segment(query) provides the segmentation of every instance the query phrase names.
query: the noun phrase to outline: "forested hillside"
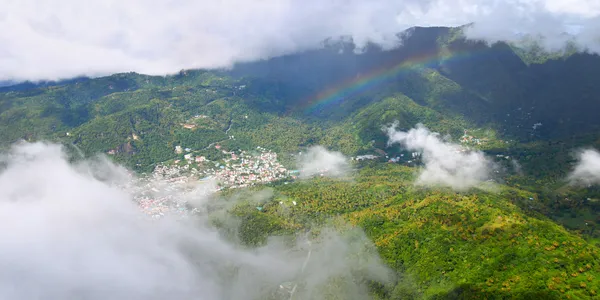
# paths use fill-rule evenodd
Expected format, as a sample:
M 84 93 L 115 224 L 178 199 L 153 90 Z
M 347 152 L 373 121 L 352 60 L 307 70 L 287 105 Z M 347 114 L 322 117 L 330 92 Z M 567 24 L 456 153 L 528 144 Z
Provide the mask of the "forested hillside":
M 319 178 L 302 181 L 269 183 L 274 194 L 259 209 L 244 203 L 231 209 L 242 221 L 241 238 L 247 246 L 261 245 L 267 236 L 287 234 L 335 222 L 360 226 L 373 241 L 385 263 L 404 278 L 391 287 L 372 285 L 373 295 L 382 299 L 529 298 L 533 299 L 594 298 L 600 289 L 600 262 L 597 229 L 600 192 L 596 186 L 571 187 L 564 181 L 575 160 L 572 152 L 583 147 L 600 147 L 600 84 L 600 57 L 574 50 L 547 54 L 534 44 L 488 44 L 464 39 L 460 28 L 413 28 L 401 47 L 386 52 L 375 46 L 357 54 L 351 42 L 327 42 L 322 49 L 239 65 L 230 70 L 183 70 L 175 75 L 162 77 L 128 73 L 42 84 L 25 83 L 0 88 L 0 140 L 4 149 L 18 140 L 59 142 L 74 152 L 87 155 L 103 154 L 140 173 L 150 173 L 159 163 L 184 160 L 187 152 L 210 159 L 221 154 L 215 146 L 230 150 L 248 151 L 261 147 L 277 153 L 279 160 L 290 169 L 296 168 L 295 154 L 317 144 L 352 157 L 369 154 L 380 156 L 374 161 L 353 164 L 357 176 L 343 180 Z M 420 165 L 392 163 L 387 159 L 410 152 L 389 144 L 384 127 L 396 122 L 398 130 L 408 130 L 420 123 L 455 143 L 467 136 L 470 148 L 482 151 L 502 166 L 495 180 L 497 190 L 472 189 L 460 192 L 447 189 L 416 187 L 412 184 Z M 295 201 L 290 213 L 283 213 L 276 207 L 284 202 Z M 252 193 L 264 187 L 255 187 L 245 192 Z M 239 191 L 223 191 L 225 197 Z
M 582 299 L 596 297 L 599 288 L 598 247 L 549 220 L 530 207 L 543 207 L 544 196 L 516 188 L 504 187 L 494 192 L 473 191 L 466 193 L 456 193 L 449 190 L 431 190 L 416 188 L 411 184 L 414 172 L 409 168 L 395 165 L 373 166 L 362 168 L 355 182 L 325 179 L 317 179 L 292 185 L 275 185 L 272 198 L 264 200 L 262 211 L 257 211 L 251 201 L 239 205 L 234 211 L 244 221 L 241 225 L 245 243 L 264 243 L 266 236 L 314 228 L 316 221 L 325 224 L 332 222 L 360 225 L 372 239 L 386 263 L 401 275 L 400 280 L 390 288 L 379 287 L 376 291 L 382 299 L 478 299 L 482 298 L 559 299 L 567 298 Z M 280 203 L 287 204 L 298 203 L 284 212 Z
M 595 55 L 566 53 L 545 53 L 530 44 L 525 48 L 499 43 L 489 46 L 479 42 L 463 40 L 460 29 L 438 28 L 415 28 L 399 49 L 384 52 L 375 46 L 360 54 L 355 54 L 351 43 L 327 43 L 324 49 L 295 54 L 260 62 L 241 64 L 226 72 L 200 71 L 183 71 L 177 76 L 153 77 L 129 73 L 94 79 L 83 78 L 54 84 L 45 83 L 35 89 L 28 84 L 1 88 L 2 124 L 15 129 L 2 132 L 2 141 L 12 141 L 21 138 L 61 137 L 81 126 L 87 126 L 90 137 L 98 135 L 90 131 L 94 124 L 116 122 L 121 128 L 114 128 L 112 135 L 95 141 L 103 147 L 92 147 L 85 137 L 66 139 L 70 142 L 82 143 L 85 150 L 105 151 L 125 144 L 125 138 L 135 131 L 143 131 L 142 119 L 154 125 L 158 135 L 162 128 L 169 133 L 168 143 L 178 142 L 174 124 L 197 114 L 212 114 L 216 126 L 226 129 L 230 118 L 234 123 L 240 116 L 234 107 L 249 114 L 254 123 L 247 128 L 256 129 L 258 123 L 265 125 L 277 120 L 286 124 L 293 120 L 325 130 L 342 126 L 350 120 L 369 136 L 377 134 L 367 116 L 376 106 L 395 109 L 388 98 L 392 97 L 413 103 L 412 112 L 402 116 L 388 112 L 378 123 L 390 122 L 395 116 L 409 128 L 418 122 L 427 122 L 425 115 L 438 114 L 453 120 L 453 124 L 441 125 L 435 130 L 456 135 L 461 130 L 473 126 L 493 129 L 505 138 L 531 142 L 540 139 L 563 139 L 596 131 L 599 120 L 594 116 L 598 108 L 596 79 L 600 73 L 600 59 Z M 222 138 L 208 126 L 200 135 L 208 143 Z M 334 101 L 319 100 L 319 93 L 329 89 L 341 95 Z M 376 81 L 367 88 L 345 93 L 353 85 L 369 80 Z M 289 137 L 294 140 L 282 151 L 305 145 L 302 137 Z M 385 71 L 405 62 L 406 66 L 397 71 Z M 319 140 L 319 132 L 311 133 L 312 140 Z M 225 108 L 218 108 L 220 102 L 226 102 Z M 152 143 L 149 136 L 147 144 L 162 147 Z M 344 149 L 347 154 L 357 149 Z M 286 142 L 278 141 L 280 148 Z

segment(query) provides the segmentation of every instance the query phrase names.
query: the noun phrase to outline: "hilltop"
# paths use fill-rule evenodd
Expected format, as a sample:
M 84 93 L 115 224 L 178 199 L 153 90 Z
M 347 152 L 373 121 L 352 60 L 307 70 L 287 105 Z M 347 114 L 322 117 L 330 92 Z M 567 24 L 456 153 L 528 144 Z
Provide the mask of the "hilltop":
M 322 49 L 237 65 L 232 70 L 182 70 L 179 74 L 161 77 L 130 73 L 52 83 L 15 85 L 0 88 L 0 137 L 4 149 L 18 140 L 59 142 L 76 155 L 103 154 L 141 174 L 191 172 L 200 179 L 211 175 L 228 182 L 220 195 L 226 197 L 234 194 L 244 201 L 267 186 L 274 192 L 259 208 L 247 201 L 231 209 L 241 219 L 240 238 L 247 247 L 263 245 L 267 236 L 285 235 L 338 221 L 363 228 L 388 266 L 406 278 L 393 287 L 372 286 L 372 294 L 383 299 L 512 297 L 577 298 L 594 297 L 600 288 L 596 221 L 600 191 L 596 187 L 576 188 L 566 186 L 564 179 L 573 164 L 572 151 L 581 147 L 600 147 L 599 125 L 600 98 L 600 57 L 571 50 L 548 54 L 534 44 L 483 43 L 464 39 L 460 28 L 413 28 L 401 47 L 386 52 L 374 45 L 357 54 L 351 42 L 327 42 Z M 497 191 L 474 189 L 458 192 L 442 188 L 420 188 L 413 185 L 419 165 L 408 150 L 388 145 L 388 138 L 382 128 L 395 122 L 400 130 L 409 130 L 419 123 L 460 145 L 483 152 L 504 168 L 496 177 Z M 299 153 L 317 144 L 350 157 L 374 158 L 352 161 L 357 174 L 352 178 L 296 180 L 293 174 Z M 278 207 L 285 204 L 291 208 L 284 215 Z

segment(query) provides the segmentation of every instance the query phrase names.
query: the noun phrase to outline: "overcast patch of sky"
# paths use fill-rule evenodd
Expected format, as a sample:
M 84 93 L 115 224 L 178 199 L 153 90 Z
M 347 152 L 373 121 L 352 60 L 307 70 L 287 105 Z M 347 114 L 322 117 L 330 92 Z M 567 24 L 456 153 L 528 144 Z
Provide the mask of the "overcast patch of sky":
M 600 52 L 600 0 L 382 0 L 370 1 L 348 0 L 269 0 L 253 1 L 233 0 L 211 1 L 174 0 L 152 1 L 132 0 L 128 1 L 104 0 L 77 1 L 73 0 L 5 0 L 0 17 L 0 25 L 10 30 L 0 31 L 0 80 L 21 79 L 56 79 L 84 75 L 92 76 L 131 71 L 160 75 L 177 72 L 181 69 L 226 67 L 235 62 L 260 59 L 318 47 L 325 38 L 350 35 L 359 46 L 374 42 L 388 48 L 398 46 L 397 33 L 413 26 L 455 26 L 475 22 L 467 33 L 470 38 L 483 39 L 491 42 L 517 38 L 516 32 L 547 36 L 543 43 L 550 48 L 561 47 L 568 37 L 561 34 L 576 29 L 576 41 L 591 52 Z

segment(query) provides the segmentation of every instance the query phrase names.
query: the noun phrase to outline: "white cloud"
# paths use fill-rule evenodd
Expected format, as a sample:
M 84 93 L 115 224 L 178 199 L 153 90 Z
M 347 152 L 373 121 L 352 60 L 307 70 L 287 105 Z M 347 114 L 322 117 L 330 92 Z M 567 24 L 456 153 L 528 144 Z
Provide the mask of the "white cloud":
M 378 257 L 365 253 L 365 236 L 359 231 L 350 231 L 351 238 L 326 230 L 319 238 L 322 242 L 314 242 L 310 246 L 301 240 L 291 249 L 275 239 L 262 248 L 249 250 L 223 240 L 217 231 L 208 225 L 208 215 L 199 214 L 193 221 L 177 221 L 169 216 L 156 220 L 147 220 L 133 200 L 131 192 L 115 185 L 119 179 L 132 177 L 121 168 L 110 164 L 98 170 L 98 164 L 109 162 L 97 160 L 93 163 L 81 162 L 74 166 L 68 163 L 58 146 L 38 143 L 18 145 L 8 154 L 1 157 L 0 188 L 0 298 L 17 300 L 34 299 L 191 299 L 264 299 L 269 292 L 284 292 L 278 286 L 287 280 L 300 284 L 296 292 L 296 299 L 321 298 L 317 294 L 329 279 L 342 277 L 349 298 L 365 296 L 365 287 L 353 284 L 348 275 L 353 270 L 360 270 L 366 279 L 387 280 L 388 271 L 380 262 Z M 348 259 L 348 255 L 359 254 L 367 260 Z
M 568 179 L 571 184 L 576 185 L 596 185 L 600 184 L 600 153 L 593 149 L 582 150 L 578 155 L 578 162 L 573 171 L 569 174 Z
M 424 167 L 421 171 L 416 183 L 422 185 L 436 185 L 447 186 L 457 190 L 465 190 L 478 185 L 481 182 L 489 178 L 493 163 L 488 159 L 484 155 L 481 151 L 467 151 L 460 146 L 445 141 L 440 138 L 439 134 L 430 132 L 427 128 L 418 123 L 417 127 L 406 132 L 396 130 L 395 126 L 387 127 L 387 133 L 389 138 L 388 145 L 399 143 L 407 150 L 421 152 Z
M 596 17 L 600 14 L 600 2 L 593 0 L 571 1 L 573 0 L 546 0 L 544 5 L 547 10 L 553 13 L 562 14 L 581 15 L 579 16 L 591 18 Z
M 309 178 L 318 175 L 323 174 L 323 176 L 332 177 L 340 177 L 348 174 L 350 170 L 350 166 L 347 158 L 342 153 L 328 150 L 322 146 L 314 146 L 309 148 L 307 152 L 299 156 L 298 162 L 300 173 L 300 177 L 305 178 Z
M 555 47 L 566 39 L 560 34 L 573 24 L 579 26 L 578 42 L 593 51 L 599 51 L 600 5 L 596 0 L 381 0 L 374 1 L 348 0 L 323 1 L 317 0 L 265 0 L 255 1 L 233 0 L 211 1 L 173 0 L 147 2 L 142 0 L 119 1 L 115 0 L 76 1 L 72 0 L 6 0 L 0 15 L 0 25 L 7 30 L 0 32 L 0 80 L 13 79 L 50 79 L 65 78 L 84 74 L 93 76 L 121 72 L 133 71 L 150 74 L 174 73 L 181 69 L 223 67 L 237 61 L 254 60 L 316 47 L 327 37 L 352 36 L 359 46 L 369 41 L 392 47 L 399 44 L 394 35 L 412 26 L 455 26 L 473 22 L 477 23 L 468 33 L 469 37 L 489 40 L 514 39 L 514 32 L 547 35 L 546 44 Z
M 564 47 L 566 41 L 573 41 L 586 50 L 595 53 L 600 52 L 600 36 L 598 32 L 600 25 L 600 8 L 595 0 L 568 1 L 562 0 L 515 0 L 511 1 L 501 1 L 489 6 L 489 9 L 471 18 L 477 24 L 465 32 L 469 38 L 486 40 L 490 42 L 502 41 L 517 41 L 525 35 L 538 39 L 541 44 L 550 50 L 558 50 Z

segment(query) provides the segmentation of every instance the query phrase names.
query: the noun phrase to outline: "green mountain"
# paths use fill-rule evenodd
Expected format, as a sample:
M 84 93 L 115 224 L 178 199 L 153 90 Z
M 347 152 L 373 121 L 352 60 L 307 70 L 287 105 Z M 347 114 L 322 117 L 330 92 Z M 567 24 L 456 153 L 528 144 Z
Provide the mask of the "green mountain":
M 402 280 L 392 288 L 373 287 L 374 296 L 387 299 L 426 298 L 591 298 L 600 290 L 600 260 L 596 243 L 597 201 L 600 191 L 592 187 L 584 189 L 565 188 L 563 179 L 573 163 L 572 151 L 580 147 L 600 147 L 599 125 L 600 98 L 600 57 L 576 52 L 546 53 L 533 43 L 489 45 L 464 39 L 458 28 L 414 28 L 402 47 L 386 52 L 374 45 L 358 54 L 350 42 L 329 42 L 321 49 L 236 66 L 231 70 L 185 70 L 176 75 L 163 77 L 130 73 L 38 85 L 26 84 L 0 88 L 0 136 L 3 148 L 20 139 L 57 141 L 86 154 L 104 153 L 137 171 L 150 172 L 159 163 L 183 158 L 184 153 L 176 153 L 175 146 L 190 148 L 207 157 L 216 156 L 215 143 L 226 149 L 250 150 L 260 146 L 275 151 L 286 166 L 294 168 L 294 154 L 314 144 L 352 156 L 385 152 L 391 156 L 399 153 L 398 147 L 389 147 L 382 127 L 396 121 L 404 131 L 421 122 L 433 131 L 458 139 L 465 131 L 486 142 L 472 146 L 492 155 L 508 155 L 521 163 L 523 173 L 507 171 L 497 192 L 472 191 L 460 193 L 437 189 L 422 189 L 412 186 L 415 168 L 378 162 L 361 165 L 354 181 L 316 179 L 287 185 L 273 184 L 275 195 L 262 211 L 240 206 L 237 212 L 254 224 L 244 237 L 258 244 L 267 235 L 288 233 L 336 218 L 364 228 L 389 266 L 412 280 Z M 272 208 L 283 198 L 299 202 L 292 215 L 284 218 Z

